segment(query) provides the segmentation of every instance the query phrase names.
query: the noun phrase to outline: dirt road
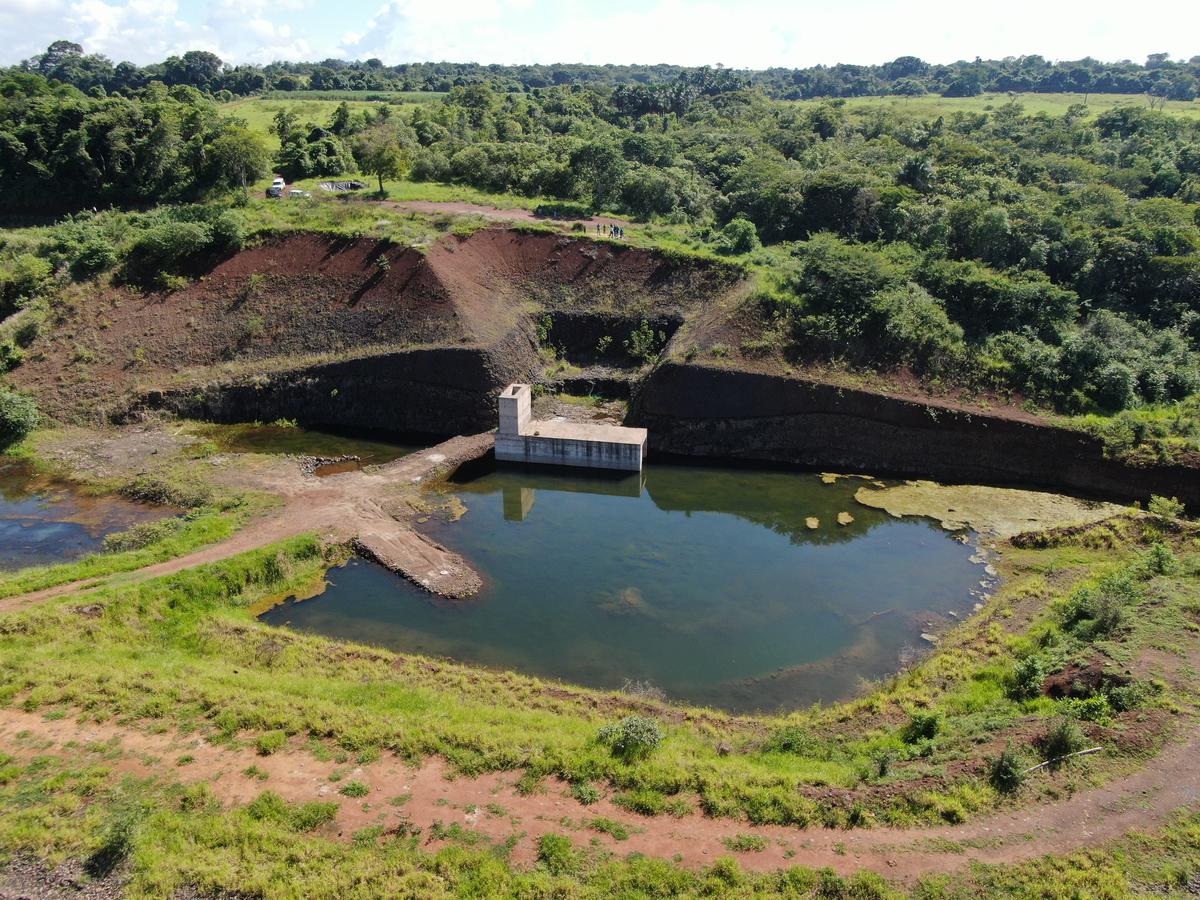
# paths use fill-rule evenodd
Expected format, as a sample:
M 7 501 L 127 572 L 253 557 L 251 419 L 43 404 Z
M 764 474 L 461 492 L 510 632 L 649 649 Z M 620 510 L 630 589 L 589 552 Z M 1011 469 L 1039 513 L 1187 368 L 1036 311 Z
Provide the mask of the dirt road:
M 387 567 L 402 574 L 432 592 L 450 598 L 468 597 L 479 589 L 480 577 L 462 557 L 411 529 L 405 497 L 436 474 L 483 455 L 492 447 L 493 435 L 489 432 L 470 436 L 460 436 L 382 466 L 320 478 L 302 473 L 297 465 L 284 467 L 267 482 L 254 485 L 282 497 L 282 508 L 253 521 L 226 540 L 182 556 L 127 573 L 65 584 L 28 594 L 0 599 L 0 615 L 47 599 L 91 588 L 113 581 L 155 577 L 210 563 L 308 532 L 316 532 L 332 542 L 353 541 Z
M 335 762 L 322 762 L 295 743 L 266 758 L 250 748 L 217 747 L 194 735 L 152 734 L 110 723 L 81 723 L 69 718 L 52 720 L 12 708 L 0 710 L 0 745 L 16 755 L 79 754 L 79 745 L 117 740 L 122 754 L 103 763 L 124 772 L 206 782 L 225 804 L 242 804 L 269 788 L 294 803 L 318 799 L 339 803 L 339 813 L 332 829 L 346 840 L 358 829 L 379 824 L 391 827 L 403 822 L 420 827 L 426 835 L 433 823 L 458 824 L 500 843 L 519 834 L 512 858 L 520 866 L 534 861 L 538 837 L 548 832 L 565 833 L 582 848 L 594 839 L 620 855 L 637 852 L 698 867 L 730 853 L 725 842 L 741 834 L 754 834 L 766 840 L 765 850 L 735 853 L 745 868 L 763 872 L 795 865 L 832 868 L 844 876 L 865 868 L 891 878 L 911 881 L 923 875 L 963 870 L 972 862 L 1009 863 L 1101 845 L 1134 830 L 1162 825 L 1176 809 L 1200 803 L 1200 783 L 1195 768 L 1200 732 L 1193 730 L 1142 771 L 1093 790 L 1079 792 L 1053 805 L 1037 805 L 959 825 L 933 828 L 836 830 L 752 826 L 731 820 L 707 818 L 696 811 L 682 817 L 646 817 L 624 811 L 606 797 L 587 807 L 572 799 L 567 784 L 549 780 L 541 790 L 525 796 L 516 790 L 517 773 L 448 780 L 448 765 L 435 757 L 414 768 L 392 754 L 348 772 Z M 632 834 L 624 841 L 597 831 L 589 824 L 598 816 L 624 823 Z M 359 781 L 370 787 L 368 796 L 356 800 L 339 795 L 335 771 L 340 769 L 339 779 Z M 244 773 L 251 765 L 267 775 L 265 779 Z M 176 763 L 184 755 L 192 758 L 185 766 Z

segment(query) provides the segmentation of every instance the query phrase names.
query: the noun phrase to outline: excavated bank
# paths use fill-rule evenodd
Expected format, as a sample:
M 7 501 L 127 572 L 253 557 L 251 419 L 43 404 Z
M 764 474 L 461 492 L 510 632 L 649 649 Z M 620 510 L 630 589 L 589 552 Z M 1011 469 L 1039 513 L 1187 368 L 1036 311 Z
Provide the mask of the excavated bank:
M 760 316 L 743 300 L 750 282 L 738 266 L 659 253 L 580 237 L 491 226 L 464 237 L 449 235 L 423 253 L 381 241 L 302 233 L 275 236 L 226 260 L 180 291 L 145 295 L 113 287 L 62 303 L 11 379 L 55 419 L 125 421 L 148 409 L 225 422 L 292 418 L 304 424 L 444 435 L 479 431 L 495 424 L 495 395 L 508 382 L 536 380 L 542 366 L 539 343 L 564 351 L 574 367 L 561 376 L 567 387 L 633 397 L 628 424 L 649 428 L 651 450 L 691 456 L 741 458 L 979 483 L 1049 487 L 1136 501 L 1161 493 L 1200 508 L 1200 479 L 1194 466 L 1180 463 L 1133 467 L 1105 457 L 1100 441 L 1015 409 L 986 410 L 905 395 L 851 389 L 797 376 L 773 356 Z M 649 330 L 650 355 L 665 348 L 665 362 L 647 371 L 631 348 L 636 330 Z
M 650 430 L 650 450 L 674 454 L 772 461 L 845 471 L 860 471 L 972 483 L 1047 487 L 1112 498 L 1146 501 L 1153 494 L 1178 497 L 1192 507 L 1200 506 L 1200 472 L 1182 463 L 1135 467 L 1105 457 L 1101 442 L 1083 433 L 1049 424 L 1032 416 L 1001 415 L 819 383 L 799 378 L 690 364 L 665 363 L 641 385 L 629 421 Z

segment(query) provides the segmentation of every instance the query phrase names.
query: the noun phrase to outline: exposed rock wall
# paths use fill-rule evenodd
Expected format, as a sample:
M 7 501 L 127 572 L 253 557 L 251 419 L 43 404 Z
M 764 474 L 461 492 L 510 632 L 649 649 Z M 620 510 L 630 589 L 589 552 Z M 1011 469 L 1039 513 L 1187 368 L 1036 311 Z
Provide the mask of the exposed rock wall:
M 182 416 L 221 422 L 268 421 L 286 417 L 312 427 L 326 426 L 371 429 L 396 433 L 423 433 L 443 435 L 478 432 L 496 426 L 496 393 L 510 381 L 528 380 L 535 352 L 529 335 L 518 330 L 491 348 L 436 348 L 411 350 L 223 381 L 172 391 L 152 391 L 133 409 L 163 409 Z
M 637 393 L 628 424 L 649 428 L 651 450 L 675 454 L 785 462 L 823 468 L 926 477 L 952 481 L 1039 486 L 1101 496 L 1145 501 L 1151 494 L 1177 496 L 1193 509 L 1200 508 L 1200 471 L 1183 465 L 1132 467 L 1104 458 L 1100 441 L 1075 431 L 1040 423 L 952 409 L 796 379 L 668 362 L 656 370 Z

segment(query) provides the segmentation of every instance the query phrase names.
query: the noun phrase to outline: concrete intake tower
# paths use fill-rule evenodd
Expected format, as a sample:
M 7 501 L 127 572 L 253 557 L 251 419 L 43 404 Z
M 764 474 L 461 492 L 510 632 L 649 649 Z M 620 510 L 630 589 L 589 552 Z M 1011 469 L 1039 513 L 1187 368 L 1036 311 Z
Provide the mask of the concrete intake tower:
M 598 424 L 561 421 L 534 421 L 531 416 L 531 387 L 527 384 L 510 384 L 499 394 L 499 427 L 495 437 L 495 458 L 501 461 L 635 471 L 640 471 L 646 452 L 648 433 L 646 429 Z

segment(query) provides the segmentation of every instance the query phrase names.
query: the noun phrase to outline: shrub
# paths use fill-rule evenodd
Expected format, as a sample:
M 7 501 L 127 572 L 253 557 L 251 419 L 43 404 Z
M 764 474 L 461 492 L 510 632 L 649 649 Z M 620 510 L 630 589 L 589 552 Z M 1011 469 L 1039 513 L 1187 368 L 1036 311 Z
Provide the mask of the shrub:
M 1072 698 L 1063 702 L 1069 714 L 1078 719 L 1093 722 L 1105 722 L 1111 719 L 1112 709 L 1107 698 L 1101 694 L 1084 698 Z
M 1155 515 L 1170 518 L 1179 518 L 1183 516 L 1185 511 L 1184 505 L 1175 497 L 1168 498 L 1152 494 L 1148 507 L 1149 512 Z
M 570 840 L 561 834 L 548 833 L 541 836 L 538 841 L 538 859 L 552 875 L 560 876 L 573 874 L 578 868 L 579 860 Z
M 1061 610 L 1063 629 L 1083 640 L 1094 640 L 1110 636 L 1120 628 L 1124 621 L 1124 609 L 1140 599 L 1140 590 L 1130 572 L 1124 570 L 1108 575 L 1094 586 L 1086 586 L 1078 589 L 1069 597 Z
M 902 730 L 901 738 L 904 743 L 913 744 L 923 740 L 931 739 L 937 735 L 941 726 L 941 718 L 937 713 L 929 712 L 913 712 L 909 721 Z
M 135 525 L 124 531 L 108 535 L 103 540 L 102 551 L 108 553 L 124 552 L 143 548 L 171 536 L 178 531 L 184 521 L 178 518 L 168 518 L 162 520 Z
M 1001 793 L 1008 794 L 1015 793 L 1021 786 L 1025 778 L 1025 764 L 1017 751 L 1013 750 L 1011 746 L 1007 746 L 996 758 L 990 761 L 988 779 L 992 787 Z
M 70 271 L 73 278 L 78 281 L 86 280 L 114 267 L 117 262 L 117 254 L 111 243 L 101 237 L 93 237 L 84 242 L 70 265 Z
M 1177 560 L 1174 554 L 1168 546 L 1161 542 L 1155 542 L 1142 557 L 1142 565 L 1146 572 L 1152 575 L 1164 575 L 1169 574 L 1177 568 Z
M 723 838 L 722 842 L 726 848 L 732 852 L 760 852 L 765 850 L 768 845 L 766 839 L 759 835 L 742 833 L 732 837 Z
M 599 742 L 610 747 L 614 755 L 618 756 L 628 761 L 644 758 L 649 755 L 659 747 L 663 739 L 663 733 L 657 721 L 648 717 L 632 715 L 623 719 L 619 723 L 602 728 L 597 737 Z
M 724 255 L 739 255 L 748 253 L 760 248 L 761 244 L 754 223 L 744 218 L 737 218 L 726 224 L 719 234 L 715 244 L 716 251 Z
M 284 747 L 287 737 L 285 732 L 280 730 L 276 730 L 263 733 L 257 737 L 255 744 L 257 751 L 260 755 L 271 755 L 277 752 Z
M 1111 708 L 1118 713 L 1133 709 L 1146 703 L 1160 692 L 1161 688 L 1158 683 L 1147 681 L 1137 681 L 1124 685 L 1120 685 L 1111 689 L 1108 694 L 1108 701 Z
M 39 417 L 36 405 L 33 400 L 0 385 L 0 451 L 23 440 L 38 424 Z
M 1042 737 L 1041 746 L 1043 758 L 1047 761 L 1057 760 L 1084 749 L 1085 738 L 1079 726 L 1075 721 L 1065 717 L 1057 720 Z
M 764 751 L 809 755 L 814 755 L 816 748 L 816 739 L 808 730 L 798 726 L 789 725 L 775 730 L 770 736 L 764 746 Z
M 614 804 L 635 813 L 648 816 L 655 816 L 667 811 L 667 800 L 660 792 L 650 789 L 644 788 L 620 794 L 613 798 Z
M 584 805 L 591 805 L 599 801 L 601 796 L 599 791 L 592 785 L 586 782 L 578 782 L 572 785 L 571 793 L 574 799 L 578 802 Z
M 365 784 L 356 780 L 349 782 L 340 788 L 339 793 L 347 797 L 356 798 L 366 796 L 370 791 L 369 787 Z
M 631 358 L 641 361 L 649 361 L 657 355 L 666 341 L 666 335 L 661 331 L 655 331 L 644 319 L 624 342 L 625 350 Z
M 1018 700 L 1032 699 L 1040 694 L 1046 673 L 1046 667 L 1044 662 L 1039 656 L 1030 656 L 1017 662 L 1007 680 L 1006 693 L 1011 699 Z

